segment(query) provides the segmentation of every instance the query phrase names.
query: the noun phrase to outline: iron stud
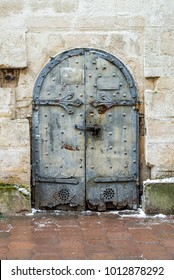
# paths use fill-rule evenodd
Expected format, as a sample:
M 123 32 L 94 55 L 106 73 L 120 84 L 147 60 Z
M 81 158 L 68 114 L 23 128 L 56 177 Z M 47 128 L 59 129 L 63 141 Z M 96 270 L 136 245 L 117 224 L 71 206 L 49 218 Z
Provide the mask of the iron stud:
M 94 169 L 94 166 L 91 166 L 91 169 Z
M 117 76 L 115 75 L 117 74 L 113 73 L 113 77 Z

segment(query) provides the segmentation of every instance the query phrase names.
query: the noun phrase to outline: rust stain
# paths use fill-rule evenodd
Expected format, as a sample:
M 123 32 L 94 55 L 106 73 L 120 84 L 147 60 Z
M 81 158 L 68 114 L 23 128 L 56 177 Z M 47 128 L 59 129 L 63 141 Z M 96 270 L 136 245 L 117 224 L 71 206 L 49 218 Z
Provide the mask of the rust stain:
M 99 107 L 101 108 L 98 109 L 98 113 L 100 114 L 104 114 L 105 113 L 107 109 L 106 106 L 103 105 Z
M 78 146 L 74 147 L 70 145 L 66 144 L 64 144 L 63 147 L 68 150 L 75 151 L 79 151 L 79 150 Z

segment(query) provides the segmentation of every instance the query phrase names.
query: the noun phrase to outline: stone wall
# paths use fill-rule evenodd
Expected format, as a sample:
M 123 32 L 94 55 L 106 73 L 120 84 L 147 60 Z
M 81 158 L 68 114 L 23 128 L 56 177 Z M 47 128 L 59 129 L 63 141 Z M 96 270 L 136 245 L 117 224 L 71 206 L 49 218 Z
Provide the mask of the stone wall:
M 141 0 L 137 1 L 131 0 L 50 0 L 27 1 L 21 0 L 1 0 L 0 5 L 0 47 L 1 51 L 0 64 L 0 183 L 30 185 L 30 148 L 29 121 L 32 115 L 32 97 L 34 83 L 38 74 L 50 58 L 68 49 L 80 47 L 91 47 L 101 49 L 111 53 L 121 59 L 128 68 L 136 81 L 140 102 L 140 165 L 141 183 L 148 178 L 161 178 L 173 175 L 174 163 L 173 159 L 174 153 L 174 147 L 172 131 L 173 125 L 173 107 L 174 63 L 174 27 L 173 20 L 174 0 Z M 14 72 L 15 68 L 20 73 Z

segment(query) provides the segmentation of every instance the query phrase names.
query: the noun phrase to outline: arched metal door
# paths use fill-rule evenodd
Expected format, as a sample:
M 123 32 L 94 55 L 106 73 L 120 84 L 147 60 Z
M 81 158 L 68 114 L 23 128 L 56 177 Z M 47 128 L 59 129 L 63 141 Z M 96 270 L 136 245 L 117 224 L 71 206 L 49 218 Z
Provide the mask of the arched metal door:
M 44 68 L 37 79 L 34 90 L 33 111 L 32 165 L 33 199 L 35 207 L 42 209 L 60 209 L 65 210 L 69 209 L 80 210 L 90 209 L 103 211 L 110 207 L 118 209 L 126 207 L 136 208 L 138 203 L 138 180 L 139 176 L 138 165 L 138 114 L 137 109 L 138 99 L 134 82 L 129 72 L 122 62 L 112 55 L 100 50 L 83 48 L 71 50 L 63 53 L 52 59 Z

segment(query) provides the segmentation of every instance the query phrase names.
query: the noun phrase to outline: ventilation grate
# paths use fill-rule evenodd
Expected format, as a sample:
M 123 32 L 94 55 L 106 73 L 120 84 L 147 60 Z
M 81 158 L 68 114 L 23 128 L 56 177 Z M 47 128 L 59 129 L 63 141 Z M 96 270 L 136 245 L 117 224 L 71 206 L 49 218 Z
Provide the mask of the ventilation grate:
M 70 194 L 68 189 L 61 189 L 58 194 L 61 201 L 64 203 L 68 201 L 70 197 Z
M 113 199 L 111 198 L 113 198 L 115 193 L 113 189 L 109 188 L 108 188 L 104 190 L 103 195 L 104 199 L 108 201 L 111 200 Z

